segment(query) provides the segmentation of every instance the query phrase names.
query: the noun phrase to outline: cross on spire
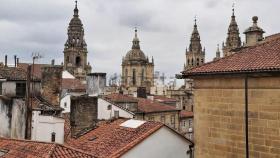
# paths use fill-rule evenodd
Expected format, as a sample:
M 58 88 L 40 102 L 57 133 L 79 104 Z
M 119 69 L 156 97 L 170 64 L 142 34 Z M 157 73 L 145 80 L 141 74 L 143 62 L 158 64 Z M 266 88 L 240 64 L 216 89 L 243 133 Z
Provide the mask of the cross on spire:
M 232 16 L 234 16 L 235 6 L 235 2 L 233 2 L 232 7 Z
M 195 15 L 194 20 L 196 26 L 197 19 L 197 15 Z

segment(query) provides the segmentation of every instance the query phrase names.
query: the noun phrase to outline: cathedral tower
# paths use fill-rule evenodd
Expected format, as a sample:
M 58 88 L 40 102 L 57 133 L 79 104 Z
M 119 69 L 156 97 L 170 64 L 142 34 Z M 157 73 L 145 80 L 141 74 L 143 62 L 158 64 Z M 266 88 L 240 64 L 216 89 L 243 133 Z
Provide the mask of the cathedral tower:
M 241 47 L 241 40 L 239 34 L 239 29 L 237 23 L 235 19 L 234 9 L 233 7 L 232 12 L 231 21 L 229 27 L 228 26 L 228 31 L 225 45 L 223 42 L 222 50 L 223 48 L 223 53 L 224 57 L 232 54 L 231 50 L 237 48 Z
M 194 28 L 193 30 L 190 41 L 189 49 L 186 49 L 186 64 L 185 69 L 189 69 L 202 64 L 205 62 L 205 47 L 202 51 L 202 47 L 200 41 L 200 36 L 197 28 L 196 19 L 195 20 Z
M 217 60 L 221 58 L 220 56 L 220 52 L 219 45 L 218 43 L 216 53 L 216 58 L 215 56 L 214 60 Z
M 68 38 L 65 44 L 64 53 L 64 69 L 68 71 L 72 74 L 77 78 L 82 79 L 84 79 L 86 75 L 87 74 L 91 72 L 91 67 L 89 63 L 87 63 L 87 53 L 88 53 L 87 49 L 87 45 L 84 38 L 84 30 L 83 25 L 79 17 L 79 11 L 77 7 L 77 0 L 76 2 L 73 18 L 71 20 L 68 27 Z
M 123 58 L 122 63 L 122 85 L 127 88 L 130 92 L 136 92 L 138 87 L 145 87 L 148 93 L 150 91 L 150 87 L 153 86 L 154 78 L 154 62 L 153 57 L 151 62 L 150 62 L 148 57 L 146 57 L 144 53 L 140 48 L 140 42 L 137 33 L 137 29 L 135 29 L 135 35 L 132 42 L 132 48 L 131 50 L 127 52 L 126 56 Z

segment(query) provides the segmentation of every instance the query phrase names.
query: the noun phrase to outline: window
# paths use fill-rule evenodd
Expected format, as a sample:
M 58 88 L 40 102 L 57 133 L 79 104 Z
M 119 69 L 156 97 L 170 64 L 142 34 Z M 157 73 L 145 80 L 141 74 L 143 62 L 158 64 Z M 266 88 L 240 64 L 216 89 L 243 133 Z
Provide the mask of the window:
M 143 83 L 144 81 L 144 69 L 142 69 L 141 79 Z
M 151 116 L 147 119 L 150 121 L 154 121 L 154 117 L 152 116 Z
M 165 116 L 163 114 L 161 117 L 161 123 L 165 123 Z
M 136 85 L 136 71 L 137 70 L 133 69 L 133 76 L 132 81 L 133 79 L 133 85 Z
M 189 127 L 192 127 L 192 121 L 193 120 L 189 119 Z
M 70 59 L 69 60 L 69 56 L 67 56 L 66 61 L 66 63 L 69 63 Z
M 183 127 L 187 126 L 186 125 L 186 121 L 184 119 L 183 123 Z
M 199 64 L 199 58 L 197 58 L 197 67 Z
M 171 126 L 175 128 L 175 115 L 172 115 L 171 118 Z
M 76 58 L 76 63 L 75 61 L 76 65 L 77 66 L 81 66 L 81 59 L 78 55 Z
M 2 82 L 0 82 L 0 94 L 1 96 L 3 92 L 2 91 Z
M 129 70 L 125 69 L 125 84 L 127 84 L 128 71 Z
M 55 142 L 56 134 L 57 133 L 53 132 L 51 134 L 51 142 Z
M 64 107 L 67 108 L 67 102 L 64 102 Z
M 25 96 L 26 90 L 26 83 L 16 83 L 16 95 L 19 96 Z
M 114 116 L 115 118 L 119 118 L 119 111 L 118 110 L 114 110 Z

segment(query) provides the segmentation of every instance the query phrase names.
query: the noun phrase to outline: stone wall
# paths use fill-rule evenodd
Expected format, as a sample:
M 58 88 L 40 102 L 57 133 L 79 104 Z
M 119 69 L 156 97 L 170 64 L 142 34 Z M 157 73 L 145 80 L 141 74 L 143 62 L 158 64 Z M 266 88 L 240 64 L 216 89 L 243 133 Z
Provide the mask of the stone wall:
M 194 127 L 195 157 L 202 158 L 214 157 L 217 158 L 229 158 L 236 157 L 240 158 L 245 157 L 245 133 L 244 112 L 245 104 L 244 79 L 240 77 L 236 77 L 230 76 L 230 78 L 214 77 L 216 78 L 199 78 L 195 79 L 195 88 L 194 123 Z M 250 157 L 258 158 L 270 158 L 280 156 L 280 77 L 260 77 L 258 78 L 249 78 L 248 83 L 249 88 L 248 92 L 249 110 L 249 143 Z
M 97 120 L 97 110 L 98 98 L 96 97 L 82 96 L 79 96 L 75 97 L 71 97 L 71 102 L 70 119 L 71 131 L 71 135 L 72 137 L 76 137 L 86 131 L 94 128 L 96 124 Z
M 41 80 L 42 88 L 42 96 L 47 100 L 54 105 L 58 105 L 59 107 L 59 99 L 61 87 L 62 79 L 62 75 L 63 67 L 61 66 L 47 66 L 42 68 L 42 82 Z

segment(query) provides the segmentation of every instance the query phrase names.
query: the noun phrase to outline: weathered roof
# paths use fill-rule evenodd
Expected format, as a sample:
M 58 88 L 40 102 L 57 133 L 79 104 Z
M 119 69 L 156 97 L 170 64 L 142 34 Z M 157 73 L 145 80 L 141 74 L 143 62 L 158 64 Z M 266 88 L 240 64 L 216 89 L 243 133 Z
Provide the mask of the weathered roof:
M 77 91 L 81 92 L 85 92 L 86 90 L 86 84 L 83 84 L 80 80 L 76 79 L 62 79 L 62 89 L 68 89 L 68 90 L 77 92 Z
M 33 68 L 33 64 L 29 63 L 18 63 L 18 67 L 24 69 L 26 72 L 29 65 L 31 65 L 31 71 L 33 72 L 34 76 L 35 76 L 39 79 L 43 78 L 42 77 L 42 67 L 49 66 L 51 65 L 49 64 L 34 64 L 34 70 Z
M 193 76 L 197 75 L 216 74 L 241 73 L 262 72 L 280 72 L 280 38 L 274 37 L 274 39 L 268 40 L 260 44 L 254 46 L 241 49 L 233 54 L 229 56 L 207 63 L 201 66 L 196 67 L 186 71 L 182 72 L 184 76 Z
M 119 119 L 112 122 L 107 122 L 100 125 L 95 129 L 91 131 L 76 139 L 72 138 L 67 140 L 66 144 L 91 153 L 98 157 L 106 158 L 111 157 L 119 157 L 142 141 L 148 137 L 163 126 L 163 124 L 158 122 L 146 122 L 138 127 L 136 128 L 130 128 L 119 126 L 127 120 Z
M 173 106 L 168 105 L 166 104 L 160 103 L 156 101 L 153 101 L 149 99 L 141 98 L 137 98 L 139 102 L 138 103 L 138 110 L 141 112 L 147 113 L 158 112 L 180 111 L 180 110 Z
M 154 100 L 161 102 L 177 102 L 177 100 L 176 99 L 163 96 L 154 96 Z
M 47 111 L 61 111 L 64 109 L 62 108 L 58 105 L 54 105 L 52 104 L 41 96 L 38 95 L 31 98 L 32 105 L 32 109 L 34 110 Z
M 0 67 L 0 78 L 1 78 L 9 80 L 27 80 L 27 73 L 24 69 L 16 67 Z
M 193 117 L 193 112 L 184 110 L 181 110 L 180 113 L 180 118 L 188 118 Z
M 131 96 L 127 95 L 125 95 L 117 93 L 113 93 L 113 94 L 106 95 L 104 98 L 112 101 L 117 103 L 118 102 L 136 102 L 137 104 L 138 100 Z
M 4 138 L 0 137 L 0 150 L 4 153 L 3 157 L 8 158 L 21 158 L 25 157 L 40 158 L 94 158 L 95 156 L 75 148 L 62 145 L 53 143 L 40 142 L 34 141 L 24 140 L 20 140 Z

